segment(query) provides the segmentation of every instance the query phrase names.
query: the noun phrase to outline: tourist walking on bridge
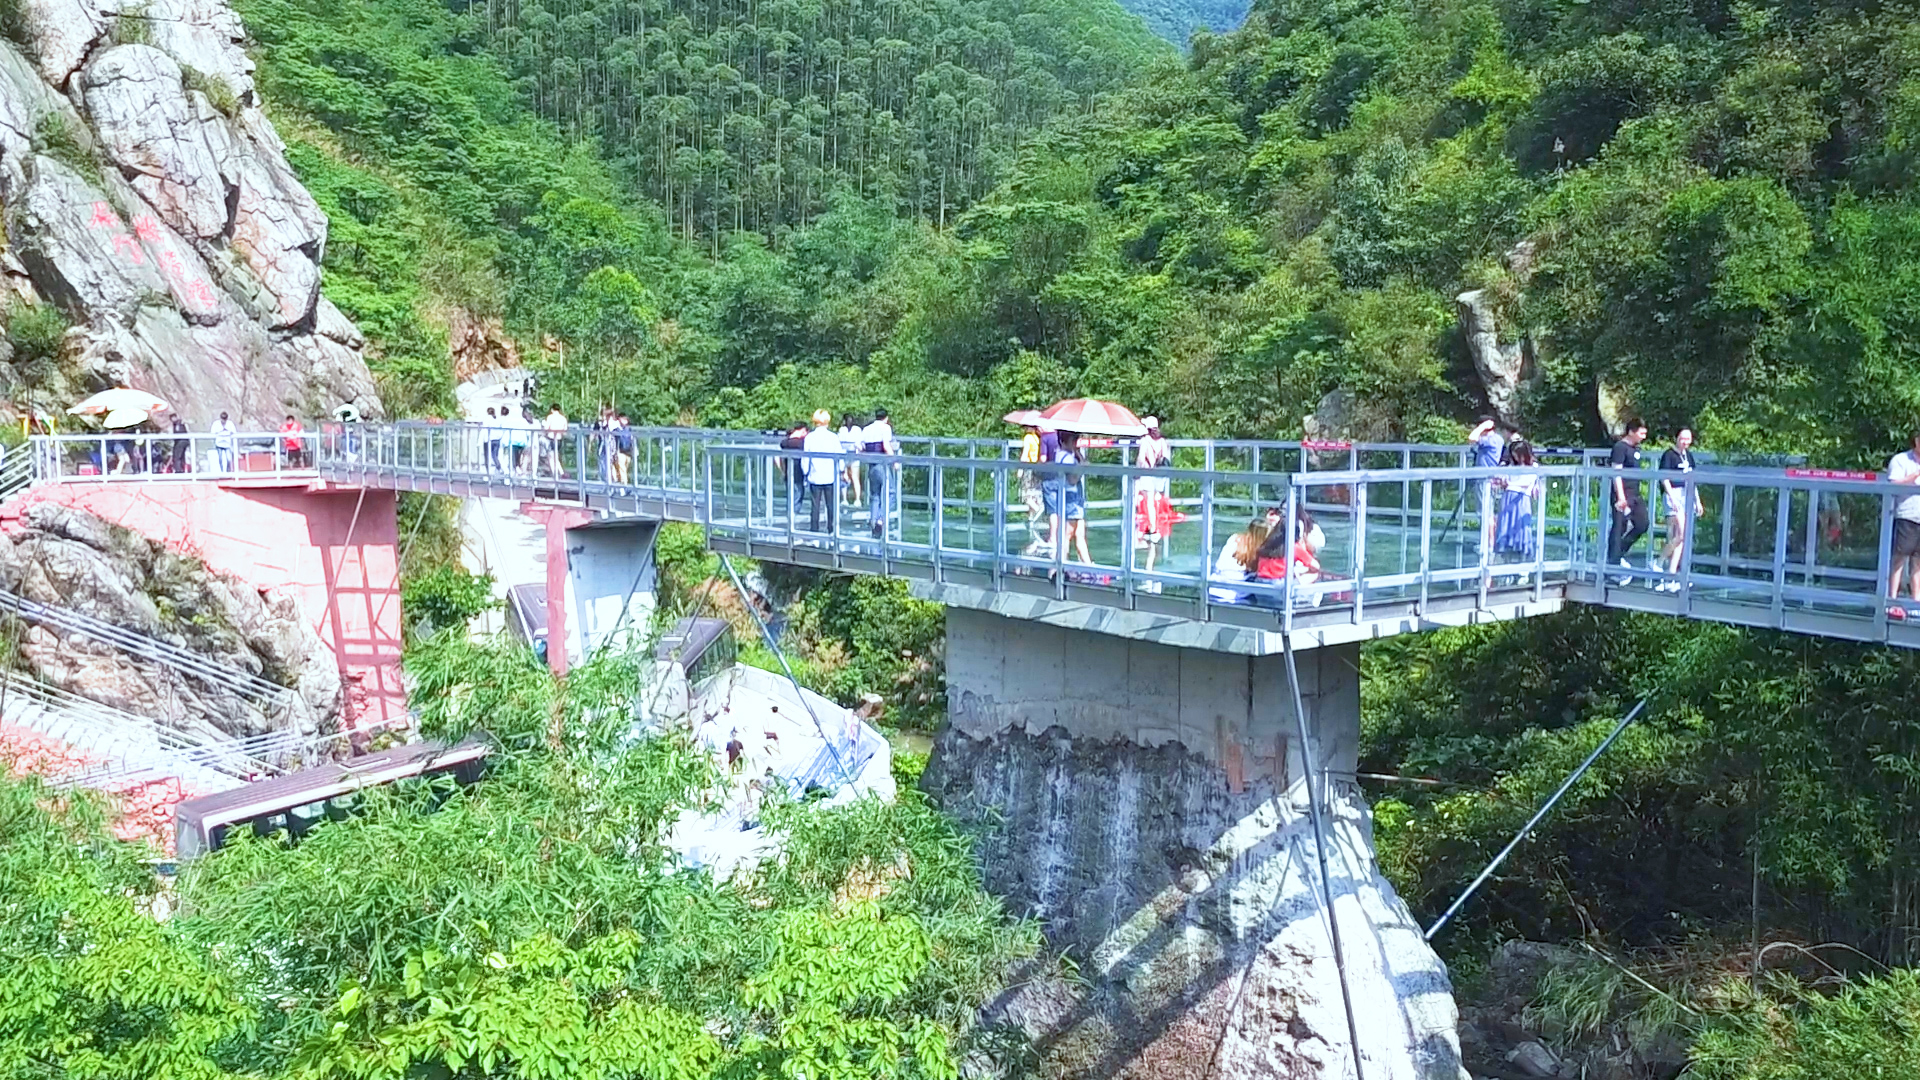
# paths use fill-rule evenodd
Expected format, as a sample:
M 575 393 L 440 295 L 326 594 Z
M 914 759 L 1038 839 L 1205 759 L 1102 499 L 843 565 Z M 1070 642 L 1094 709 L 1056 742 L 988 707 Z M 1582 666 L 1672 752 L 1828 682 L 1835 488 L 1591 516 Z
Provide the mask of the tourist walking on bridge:
M 1086 536 L 1086 495 L 1083 477 L 1062 472 L 1051 472 L 1043 486 L 1043 497 L 1050 519 L 1050 541 L 1056 559 L 1064 559 L 1069 544 L 1076 549 L 1079 563 L 1091 565 Z M 1058 465 L 1084 465 L 1085 457 L 1079 448 L 1077 432 L 1063 431 L 1057 433 L 1052 463 Z
M 1018 470 L 1017 477 L 1022 505 L 1027 517 L 1028 543 L 1022 554 L 1030 556 L 1041 554 L 1051 542 L 1049 538 L 1043 538 L 1040 525 L 1047 517 L 1040 477 L 1032 467 Z M 1038 424 L 1029 424 L 1024 427 L 1019 460 L 1025 465 L 1034 465 L 1043 461 L 1043 438 Z
M 1475 468 L 1495 468 L 1503 464 L 1505 457 L 1505 443 L 1494 416 L 1482 415 L 1468 437 L 1471 466 Z M 1498 495 L 1488 481 L 1476 481 L 1469 486 L 1467 495 L 1480 518 L 1480 550 L 1489 551 L 1495 536 L 1497 513 L 1499 509 Z
M 1631 569 L 1628 559 L 1633 547 L 1648 530 L 1648 513 L 1644 498 L 1644 483 L 1631 481 L 1623 475 L 1614 479 L 1611 485 L 1612 507 L 1607 565 Z M 1629 421 L 1620 439 L 1612 449 L 1609 461 L 1610 467 L 1624 472 L 1641 470 L 1643 457 L 1640 447 L 1647 434 L 1646 425 L 1637 418 Z M 1631 574 L 1619 576 L 1617 583 L 1623 586 L 1632 583 Z
M 1705 514 L 1704 504 L 1696 488 L 1691 499 L 1692 515 L 1687 514 L 1688 499 L 1686 483 L 1664 475 L 1660 480 L 1666 515 L 1667 539 L 1661 555 L 1661 568 L 1674 577 L 1655 586 L 1657 591 L 1678 592 L 1681 587 L 1677 577 L 1691 521 L 1696 521 Z M 1695 468 L 1695 460 L 1691 450 L 1694 440 L 1693 431 L 1682 427 L 1675 435 L 1673 445 L 1662 454 L 1658 467 L 1662 473 L 1677 472 L 1689 475 Z
M 1503 477 L 1494 549 L 1502 561 L 1526 562 L 1535 559 L 1537 547 L 1535 522 L 1542 494 L 1543 477 L 1530 471 L 1516 473 Z M 1527 439 L 1516 436 L 1506 444 L 1507 465 L 1520 469 L 1530 470 L 1537 464 L 1534 453 Z
M 1163 476 L 1143 476 L 1136 479 L 1137 522 L 1140 527 L 1136 535 L 1136 545 L 1143 541 L 1147 549 L 1146 571 L 1153 572 L 1157 554 L 1171 524 L 1170 480 Z M 1169 467 L 1171 460 L 1171 446 L 1161 434 L 1157 417 L 1149 416 L 1140 421 L 1147 431 L 1139 440 L 1136 464 L 1142 469 L 1159 469 Z
M 285 468 L 293 469 L 301 467 L 304 441 L 300 436 L 302 432 L 302 426 L 294 415 L 288 413 L 280 429 Z
M 565 477 L 562 460 L 562 443 L 569 429 L 569 420 L 556 403 L 551 403 L 543 425 L 544 430 L 543 445 L 551 476 L 557 480 Z
M 1911 599 L 1920 604 L 1920 495 L 1901 497 L 1896 505 L 1891 550 L 1891 567 L 1887 598 L 1893 602 L 1886 611 L 1890 618 L 1907 619 L 1908 609 L 1899 603 L 1899 591 L 1903 575 L 1908 578 Z M 1895 484 L 1920 485 L 1920 431 L 1911 436 L 1910 449 L 1893 457 L 1888 464 L 1888 481 Z
M 868 467 L 867 486 L 872 535 L 876 538 L 885 538 L 894 493 L 892 463 L 876 462 Z M 873 422 L 862 430 L 862 449 L 864 453 L 890 455 L 899 452 L 887 409 L 882 408 L 875 411 Z
M 850 454 L 859 453 L 862 447 L 863 424 L 851 412 L 843 411 L 841 426 L 838 431 L 842 453 Z M 853 508 L 861 505 L 863 495 L 862 470 L 859 463 L 850 461 L 844 467 L 842 501 Z
M 809 531 L 820 532 L 822 512 L 824 506 L 827 530 L 833 533 L 837 508 L 834 490 L 836 478 L 840 467 L 837 455 L 842 452 L 839 436 L 831 427 L 831 414 L 825 409 L 815 410 L 812 418 L 813 428 L 803 439 L 802 449 L 809 455 L 802 459 L 809 505 Z

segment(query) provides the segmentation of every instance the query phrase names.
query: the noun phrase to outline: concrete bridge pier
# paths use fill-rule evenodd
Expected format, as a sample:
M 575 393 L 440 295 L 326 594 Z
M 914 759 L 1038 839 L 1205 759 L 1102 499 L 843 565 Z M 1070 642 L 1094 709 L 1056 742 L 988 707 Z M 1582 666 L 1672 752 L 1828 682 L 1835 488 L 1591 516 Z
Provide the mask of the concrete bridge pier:
M 986 832 L 981 861 L 987 887 L 1045 928 L 1049 944 L 1074 958 L 1085 984 L 1037 978 L 990 1005 L 986 1019 L 1022 1026 L 1053 1076 L 1077 1078 L 1332 1080 L 1354 1076 L 1346 1018 L 1325 915 L 1305 777 L 1325 768 L 1333 777 L 1327 854 L 1367 1080 L 1461 1080 L 1455 1009 L 1446 970 L 1376 864 L 1368 805 L 1354 781 L 1359 737 L 1358 645 L 1330 646 L 1296 654 L 1315 758 L 1301 752 L 1283 657 L 1190 648 L 950 606 L 946 652 L 950 718 L 923 783 L 945 809 Z
M 661 522 L 642 519 L 600 519 L 580 508 L 528 503 L 522 510 L 544 526 L 546 543 L 548 662 L 555 675 L 564 675 L 570 663 L 580 662 L 615 636 L 633 634 L 644 635 L 651 624 L 657 589 L 657 568 L 652 551 Z

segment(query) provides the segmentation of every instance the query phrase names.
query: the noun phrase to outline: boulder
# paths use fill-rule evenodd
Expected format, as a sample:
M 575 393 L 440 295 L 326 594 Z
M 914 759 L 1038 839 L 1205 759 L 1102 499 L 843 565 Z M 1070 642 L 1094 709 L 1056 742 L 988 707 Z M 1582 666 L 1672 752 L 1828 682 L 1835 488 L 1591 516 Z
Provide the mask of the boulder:
M 30 50 L 0 39 L 0 202 L 6 209 L 5 287 L 25 299 L 52 301 L 77 325 L 60 380 L 80 392 L 129 381 L 170 400 L 191 426 L 202 427 L 224 410 L 244 425 L 274 428 L 287 413 L 318 420 L 346 401 L 371 419 L 384 411 L 365 358 L 365 336 L 320 294 L 320 265 L 327 229 L 325 216 L 287 164 L 284 145 L 258 106 L 238 20 L 223 0 L 156 0 L 144 6 L 145 44 L 107 33 L 115 19 L 134 17 L 84 0 L 22 0 Z
M 80 66 L 90 49 L 109 27 L 109 18 L 94 0 L 16 0 L 21 24 L 28 35 L 39 72 L 46 82 L 57 88 L 64 88 L 69 78 Z

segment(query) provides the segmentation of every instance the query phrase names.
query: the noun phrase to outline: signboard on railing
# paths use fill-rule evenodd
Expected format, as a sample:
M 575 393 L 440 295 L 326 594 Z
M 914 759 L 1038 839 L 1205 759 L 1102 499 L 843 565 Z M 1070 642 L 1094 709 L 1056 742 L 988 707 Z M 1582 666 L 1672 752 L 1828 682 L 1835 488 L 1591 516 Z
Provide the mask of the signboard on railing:
M 1350 441 L 1340 440 L 1303 440 L 1300 445 L 1303 449 L 1311 451 L 1346 451 L 1351 450 L 1353 445 Z
M 1806 468 L 1787 468 L 1784 474 L 1790 478 L 1832 480 L 1875 481 L 1879 479 L 1879 474 L 1874 471 L 1845 470 Z

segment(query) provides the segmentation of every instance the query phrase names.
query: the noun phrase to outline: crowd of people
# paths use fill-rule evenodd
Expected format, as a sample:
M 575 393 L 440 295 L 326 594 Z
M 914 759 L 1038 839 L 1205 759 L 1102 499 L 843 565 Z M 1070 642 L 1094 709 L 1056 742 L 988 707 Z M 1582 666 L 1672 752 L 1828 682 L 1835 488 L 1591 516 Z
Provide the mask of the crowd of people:
M 314 468 L 316 448 L 309 427 L 292 414 L 286 415 L 277 430 L 240 431 L 227 411 L 220 412 L 196 448 L 196 436 L 178 412 L 164 411 L 153 414 L 143 423 L 113 429 L 100 437 L 103 450 L 88 453 L 91 466 L 104 475 L 260 472 Z M 358 410 L 351 403 L 336 410 L 335 420 L 358 420 Z M 262 455 L 262 461 L 242 460 L 242 451 Z
M 819 408 L 811 417 L 811 425 L 794 425 L 780 442 L 781 449 L 800 452 L 800 456 L 782 456 L 776 463 L 788 491 L 789 509 L 797 515 L 802 498 L 808 505 L 808 530 L 835 532 L 841 510 L 866 514 L 869 533 L 876 538 L 885 536 L 896 507 L 895 464 L 880 461 L 860 462 L 846 460 L 838 455 L 854 454 L 897 456 L 900 451 L 887 409 L 880 408 L 868 419 L 843 411 L 840 424 L 836 429 L 831 411 Z

